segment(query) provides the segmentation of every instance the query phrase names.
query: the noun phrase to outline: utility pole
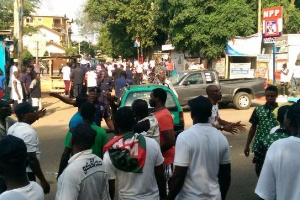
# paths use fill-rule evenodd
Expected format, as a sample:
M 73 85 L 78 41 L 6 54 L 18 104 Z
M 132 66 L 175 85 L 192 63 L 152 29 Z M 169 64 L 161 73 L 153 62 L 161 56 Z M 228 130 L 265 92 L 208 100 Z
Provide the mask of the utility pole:
M 20 70 L 22 67 L 22 62 L 23 44 L 23 0 L 14 0 L 14 36 L 17 40 L 18 42 L 17 49 L 18 67 Z
M 261 10 L 261 0 L 258 0 L 258 33 L 262 33 L 261 27 L 262 29 L 261 24 L 262 26 L 261 21 L 262 13 L 261 12 L 262 8 Z

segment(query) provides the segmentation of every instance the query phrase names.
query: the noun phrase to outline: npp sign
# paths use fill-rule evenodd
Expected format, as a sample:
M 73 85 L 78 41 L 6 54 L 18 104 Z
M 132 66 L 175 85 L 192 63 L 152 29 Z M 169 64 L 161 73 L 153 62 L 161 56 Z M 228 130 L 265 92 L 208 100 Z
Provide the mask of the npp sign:
M 263 9 L 263 34 L 264 38 L 273 37 L 277 37 L 281 35 L 282 31 L 282 25 L 283 7 L 281 6 L 277 7 L 275 7 Z

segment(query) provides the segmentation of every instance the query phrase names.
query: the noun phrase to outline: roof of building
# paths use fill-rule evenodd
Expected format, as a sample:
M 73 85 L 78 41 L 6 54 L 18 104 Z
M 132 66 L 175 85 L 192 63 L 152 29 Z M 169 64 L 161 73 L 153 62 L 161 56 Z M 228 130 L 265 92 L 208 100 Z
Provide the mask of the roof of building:
M 0 35 L 11 35 L 12 33 L 12 31 L 10 30 L 0 30 Z
M 65 50 L 65 46 L 64 48 L 63 46 L 56 43 L 52 41 L 48 41 L 50 42 L 46 42 L 46 45 L 53 45 L 63 50 Z
M 59 32 L 44 25 L 39 25 L 35 27 L 38 28 L 43 28 L 48 30 L 52 32 L 61 36 L 63 34 Z

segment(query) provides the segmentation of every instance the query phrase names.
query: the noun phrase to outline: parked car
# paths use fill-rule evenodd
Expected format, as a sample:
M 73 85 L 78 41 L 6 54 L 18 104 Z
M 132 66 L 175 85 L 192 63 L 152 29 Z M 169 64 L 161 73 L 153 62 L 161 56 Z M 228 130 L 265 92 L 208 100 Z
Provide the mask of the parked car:
M 126 106 L 131 107 L 132 104 L 134 100 L 138 99 L 142 99 L 148 102 L 149 102 L 151 91 L 156 88 L 160 88 L 164 89 L 167 93 L 166 108 L 171 112 L 174 122 L 174 131 L 178 134 L 184 130 L 184 124 L 183 111 L 177 98 L 173 91 L 168 87 L 167 86 L 159 85 L 133 85 L 125 87 L 124 87 L 121 93 L 120 98 L 120 107 L 124 107 Z M 148 104 L 150 112 L 154 112 L 154 108 L 150 107 L 149 103 Z
M 189 100 L 196 97 L 200 95 L 206 96 L 206 90 L 207 86 L 212 85 L 218 85 L 222 92 L 222 98 L 219 104 L 226 105 L 232 102 L 236 108 L 241 110 L 248 109 L 251 105 L 252 99 L 259 98 L 264 96 L 266 80 L 262 78 L 248 78 L 225 80 L 219 80 L 216 71 L 212 70 L 198 70 L 194 71 L 183 71 L 173 75 L 170 79 L 178 95 L 178 98 L 181 106 L 185 106 Z

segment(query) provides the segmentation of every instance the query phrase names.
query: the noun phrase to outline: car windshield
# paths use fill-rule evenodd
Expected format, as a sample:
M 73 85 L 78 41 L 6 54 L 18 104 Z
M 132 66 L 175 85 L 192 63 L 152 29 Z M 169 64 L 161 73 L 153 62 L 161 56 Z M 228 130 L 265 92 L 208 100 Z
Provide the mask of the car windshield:
M 138 99 L 142 99 L 146 101 L 148 103 L 148 107 L 151 108 L 149 104 L 150 95 L 151 91 L 142 91 L 138 92 L 130 92 L 128 95 L 124 104 L 124 108 L 125 107 L 129 106 L 130 108 L 134 100 Z M 166 90 L 167 94 L 166 107 L 170 110 L 175 111 L 177 110 L 177 106 L 174 98 L 170 92 Z
M 187 73 L 179 72 L 175 73 L 177 74 L 172 75 L 169 79 L 173 85 L 174 85 L 178 84 Z

